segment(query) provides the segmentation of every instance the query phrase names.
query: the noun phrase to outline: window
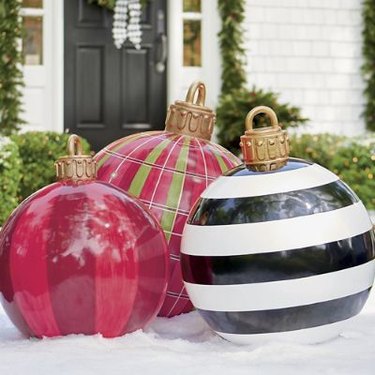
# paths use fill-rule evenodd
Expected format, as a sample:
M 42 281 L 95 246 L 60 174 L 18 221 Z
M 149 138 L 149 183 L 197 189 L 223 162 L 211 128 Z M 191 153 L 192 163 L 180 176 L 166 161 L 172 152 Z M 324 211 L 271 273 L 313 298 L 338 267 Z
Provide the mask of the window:
M 183 0 L 183 66 L 189 67 L 200 67 L 202 63 L 201 40 L 202 17 L 201 8 L 201 0 Z
M 43 8 L 43 0 L 23 0 L 22 4 L 23 8 Z
M 21 15 L 23 18 L 23 24 L 25 32 L 22 42 L 22 51 L 25 65 L 43 65 L 43 19 L 44 13 L 43 4 L 43 0 L 22 0 L 22 6 Z
M 183 3 L 183 12 L 191 12 L 200 13 L 201 11 L 201 0 L 184 0 Z

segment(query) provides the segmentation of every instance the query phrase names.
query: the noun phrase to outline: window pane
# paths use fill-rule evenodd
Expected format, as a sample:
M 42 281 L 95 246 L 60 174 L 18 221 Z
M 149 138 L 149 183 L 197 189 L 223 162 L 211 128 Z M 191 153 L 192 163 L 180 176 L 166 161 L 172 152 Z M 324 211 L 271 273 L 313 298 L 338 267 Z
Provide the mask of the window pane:
M 43 8 L 43 0 L 23 0 L 22 3 L 22 7 L 25 8 Z
M 23 51 L 24 61 L 25 65 L 43 65 L 43 21 L 42 17 L 24 17 L 23 22 L 25 33 L 23 39 Z
M 186 12 L 201 12 L 201 1 L 199 0 L 183 0 L 183 11 Z
M 184 47 L 183 60 L 183 66 L 201 66 L 201 20 L 184 20 L 184 32 L 183 39 L 184 37 L 183 43 Z

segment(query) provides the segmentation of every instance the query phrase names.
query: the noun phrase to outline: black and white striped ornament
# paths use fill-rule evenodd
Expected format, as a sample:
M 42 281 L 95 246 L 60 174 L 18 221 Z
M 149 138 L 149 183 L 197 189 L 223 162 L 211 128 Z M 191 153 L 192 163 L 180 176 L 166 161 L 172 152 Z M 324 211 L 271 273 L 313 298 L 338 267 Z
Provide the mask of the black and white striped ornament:
M 261 340 L 289 340 L 303 342 L 320 342 L 338 335 L 346 321 L 359 313 L 367 300 L 374 279 L 375 267 L 374 235 L 371 221 L 365 208 L 353 191 L 334 174 L 320 166 L 300 159 L 286 158 L 277 170 L 272 170 L 272 160 L 281 161 L 280 153 L 272 149 L 271 139 L 276 140 L 276 145 L 281 140 L 288 141 L 287 136 L 278 132 L 275 139 L 269 134 L 262 140 L 268 148 L 265 159 L 259 147 L 259 139 L 244 138 L 251 150 L 243 144 L 245 164 L 232 170 L 212 183 L 203 193 L 191 213 L 183 233 L 181 262 L 185 286 L 193 304 L 212 329 L 224 338 L 237 343 L 245 344 Z M 266 106 L 252 112 L 252 118 L 259 112 L 272 113 Z

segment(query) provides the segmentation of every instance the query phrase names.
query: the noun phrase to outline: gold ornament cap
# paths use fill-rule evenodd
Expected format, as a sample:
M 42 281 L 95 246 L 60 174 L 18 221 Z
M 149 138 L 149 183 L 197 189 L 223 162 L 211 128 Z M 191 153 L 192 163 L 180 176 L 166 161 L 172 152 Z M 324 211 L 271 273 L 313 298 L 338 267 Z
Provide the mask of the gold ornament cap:
M 197 81 L 192 83 L 187 93 L 185 101 L 177 101 L 169 106 L 165 124 L 165 130 L 171 132 L 196 137 L 207 140 L 211 140 L 213 130 L 216 119 L 216 115 L 213 110 L 205 106 L 206 89 L 204 83 L 200 81 Z
M 271 108 L 264 106 L 259 106 L 254 108 L 247 114 L 245 122 L 246 130 L 245 134 L 241 138 L 240 146 L 242 150 L 244 163 L 253 170 L 258 171 L 270 171 L 278 169 L 284 166 L 287 162 L 289 155 L 289 139 L 286 131 L 281 129 L 276 114 Z M 266 114 L 270 120 L 271 126 L 254 129 L 253 127 L 253 123 L 255 116 L 262 113 Z
M 58 181 L 75 181 L 73 182 L 83 181 L 96 180 L 96 161 L 94 161 L 91 155 L 82 155 L 82 146 L 80 137 L 74 134 L 69 137 L 67 144 L 68 155 L 59 158 L 55 163 L 56 173 Z

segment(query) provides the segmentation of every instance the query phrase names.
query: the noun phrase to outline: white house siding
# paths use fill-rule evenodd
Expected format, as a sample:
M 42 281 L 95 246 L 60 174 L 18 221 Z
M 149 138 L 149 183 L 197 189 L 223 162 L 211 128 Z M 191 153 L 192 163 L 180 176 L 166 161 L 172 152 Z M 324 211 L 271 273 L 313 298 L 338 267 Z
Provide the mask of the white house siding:
M 247 57 L 247 72 L 249 85 L 254 85 L 280 93 L 280 99 L 302 108 L 303 114 L 311 120 L 306 130 L 313 132 L 333 132 L 354 135 L 364 131 L 364 122 L 361 117 L 364 101 L 362 93 L 364 86 L 360 76 L 361 58 L 361 0 L 246 0 L 245 45 Z

